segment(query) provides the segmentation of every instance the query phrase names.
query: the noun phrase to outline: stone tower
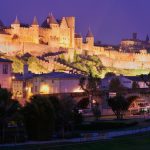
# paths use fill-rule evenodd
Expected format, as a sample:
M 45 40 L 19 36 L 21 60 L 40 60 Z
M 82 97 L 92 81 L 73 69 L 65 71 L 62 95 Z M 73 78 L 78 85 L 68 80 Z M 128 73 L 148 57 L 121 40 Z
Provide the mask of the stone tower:
M 32 31 L 33 42 L 37 44 L 39 43 L 39 25 L 36 17 L 35 16 L 31 25 L 31 31 L 32 29 L 31 33 Z
M 80 49 L 82 49 L 82 45 L 83 41 L 82 42 L 83 39 L 81 35 L 76 33 L 75 36 L 75 48 Z
M 137 40 L 137 33 L 135 31 L 132 35 L 133 40 Z
M 149 43 L 147 42 L 149 42 L 149 38 L 148 34 L 147 34 L 145 42 Z
M 60 26 L 59 25 L 52 13 L 51 12 L 47 18 L 47 23 L 49 24 L 50 28 L 55 30 L 56 29 Z
M 52 47 L 56 47 L 54 48 L 59 47 L 59 25 L 57 21 L 51 12 L 47 18 L 47 23 L 48 23 L 51 30 L 48 44 Z
M 20 23 L 17 16 L 16 17 L 15 21 L 11 24 L 11 28 L 13 29 L 12 32 L 13 35 L 19 35 L 20 31 Z
M 75 46 L 74 35 L 75 37 L 75 17 L 66 17 L 66 19 L 68 26 L 70 29 L 70 48 L 74 48 Z
M 88 45 L 88 47 L 91 51 L 93 49 L 94 43 L 94 38 L 93 34 L 90 29 L 89 27 L 88 32 L 86 36 L 86 42 Z

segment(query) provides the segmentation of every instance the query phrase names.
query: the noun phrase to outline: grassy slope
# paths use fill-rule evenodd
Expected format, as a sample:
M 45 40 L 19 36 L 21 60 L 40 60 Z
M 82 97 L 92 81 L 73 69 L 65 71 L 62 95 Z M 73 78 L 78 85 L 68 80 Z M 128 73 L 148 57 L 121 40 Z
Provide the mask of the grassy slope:
M 98 58 L 94 56 L 84 56 L 82 57 L 78 56 L 76 60 L 76 61 L 73 62 L 72 65 L 84 71 L 87 71 L 87 67 L 86 67 L 87 65 L 90 66 L 91 70 L 93 74 L 94 75 L 98 76 L 102 78 L 104 77 L 107 72 L 113 72 L 118 75 L 123 74 L 121 75 L 130 76 L 134 76 L 144 74 L 148 74 L 150 71 L 150 69 L 121 69 L 117 68 L 107 67 L 104 66 L 102 71 L 97 69 L 99 66 L 103 66 L 101 60 Z
M 115 72 L 113 73 L 120 75 L 118 74 L 122 74 L 128 76 L 133 76 L 143 74 L 148 74 L 150 71 L 150 69 L 135 69 L 137 70 L 131 69 L 123 69 L 109 68 L 105 68 L 102 72 L 97 70 L 95 66 L 96 62 L 95 64 L 94 62 L 83 59 L 80 58 L 80 64 L 79 62 L 75 62 L 73 63 L 74 65 L 75 66 L 80 69 L 84 71 L 86 71 L 86 69 L 85 65 L 87 64 L 91 66 L 93 73 L 103 78 L 107 72 Z M 43 66 L 39 63 L 37 58 L 31 57 L 29 60 L 29 70 L 30 70 L 35 73 L 44 72 L 48 72 L 48 70 Z M 16 72 L 22 72 L 23 68 L 23 64 L 21 60 L 20 60 L 15 57 L 10 57 L 8 58 L 14 61 L 13 66 L 13 71 Z M 56 67 L 56 69 L 61 70 L 60 66 L 58 67 Z M 64 69 L 65 68 L 61 69 L 64 70 Z M 97 59 L 96 61 L 98 61 Z
M 114 72 L 114 73 L 119 75 L 120 74 L 127 76 L 134 76 L 144 74 L 148 74 L 150 71 L 150 69 L 134 69 L 136 70 L 132 69 L 123 69 L 109 68 L 105 68 L 107 69 L 103 70 L 102 75 L 103 78 L 105 74 L 105 73 L 110 72 Z

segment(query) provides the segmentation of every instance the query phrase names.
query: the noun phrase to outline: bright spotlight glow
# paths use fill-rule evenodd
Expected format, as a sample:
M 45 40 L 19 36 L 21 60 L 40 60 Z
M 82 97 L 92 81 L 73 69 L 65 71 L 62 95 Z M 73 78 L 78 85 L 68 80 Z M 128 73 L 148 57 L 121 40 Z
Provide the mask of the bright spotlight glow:
M 45 94 L 49 94 L 49 86 L 46 84 L 45 84 L 41 86 L 40 89 L 40 93 Z
M 74 92 L 78 92 L 79 93 L 84 91 L 79 87 L 76 88 L 72 91 Z

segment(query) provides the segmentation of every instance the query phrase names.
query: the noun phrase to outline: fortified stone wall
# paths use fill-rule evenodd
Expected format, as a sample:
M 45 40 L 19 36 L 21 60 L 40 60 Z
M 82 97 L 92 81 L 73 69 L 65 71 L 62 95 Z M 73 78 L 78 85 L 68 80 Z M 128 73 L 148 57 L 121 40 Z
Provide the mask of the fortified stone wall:
M 37 20 L 34 20 L 32 25 L 28 27 L 22 27 L 20 23 L 16 17 L 16 20 L 11 24 L 11 28 L 5 29 L 3 30 L 7 33 L 3 33 L 8 35 L 9 39 L 3 36 L 2 37 L 0 40 L 2 43 L 2 41 L 6 42 L 10 42 L 12 38 L 13 43 L 14 42 L 25 42 L 36 43 L 36 44 L 40 43 L 44 43 L 49 44 L 49 46 L 57 48 L 61 47 L 66 48 L 74 48 L 74 42 L 75 24 L 75 18 L 73 17 L 64 17 L 59 21 L 55 23 L 55 18 L 52 16 L 48 16 L 51 17 L 51 24 L 49 21 L 48 26 L 44 27 L 39 27 Z M 1 36 L 1 32 L 0 34 Z
M 11 42 L 12 40 L 11 36 L 8 34 L 0 34 L 0 43 L 2 43 Z
M 39 41 L 39 30 L 37 26 L 37 28 L 35 27 L 31 27 L 27 28 L 23 27 L 19 27 L 19 32 L 15 33 L 13 28 L 9 29 L 4 30 L 6 31 L 6 33 L 10 34 L 9 36 L 11 37 L 12 41 L 14 40 L 18 42 L 26 42 L 37 43 L 38 45 Z M 7 38 L 6 41 L 4 42 L 7 42 Z
M 124 69 L 150 69 L 150 54 L 146 54 L 130 53 L 124 53 L 113 51 L 101 51 L 99 57 L 101 60 L 104 66 L 117 68 Z
M 121 60 L 130 61 L 139 61 L 146 62 L 150 62 L 150 54 L 136 53 L 126 53 L 114 51 L 109 50 L 111 51 L 100 51 L 100 55 L 103 55 L 113 59 Z
M 0 42 L 0 51 L 8 54 L 9 55 L 13 55 L 26 53 L 30 53 L 35 56 L 38 56 L 44 54 L 42 53 L 55 52 L 59 50 L 57 48 L 57 50 L 53 48 L 49 47 L 51 46 L 40 44 L 29 43 L 15 42 L 9 42 L 5 43 L 7 42 L 3 43 L 5 42 Z
M 48 43 L 48 40 L 51 34 L 50 29 L 44 28 L 40 28 L 39 30 L 40 40 L 46 43 Z

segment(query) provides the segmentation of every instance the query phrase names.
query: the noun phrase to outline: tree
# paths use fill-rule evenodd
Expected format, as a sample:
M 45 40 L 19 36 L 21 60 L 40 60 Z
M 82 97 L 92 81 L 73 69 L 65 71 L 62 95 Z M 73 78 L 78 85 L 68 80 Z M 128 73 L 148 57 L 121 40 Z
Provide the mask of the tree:
M 83 119 L 82 113 L 80 113 L 78 107 L 75 107 L 73 111 L 73 125 L 78 125 L 82 123 Z
M 116 74 L 112 72 L 108 72 L 105 74 L 105 78 L 114 77 L 116 76 Z
M 101 112 L 99 108 L 99 104 L 96 102 L 94 105 L 92 110 L 96 120 L 97 121 L 101 115 Z
M 81 99 L 77 104 L 77 107 L 80 109 L 86 109 L 89 103 L 89 98 L 85 98 Z
M 95 77 L 97 77 L 95 76 L 100 77 L 102 73 L 102 71 L 104 68 L 104 67 L 100 59 L 96 56 L 92 56 L 86 55 L 88 56 L 82 55 L 77 55 L 77 61 L 73 63 L 72 62 L 72 66 L 82 71 L 82 72 L 86 72 L 84 73 L 89 74 L 89 70 L 90 70 L 93 76 Z
M 62 96 L 60 101 L 61 107 L 61 121 L 62 137 L 64 137 L 65 131 L 65 130 L 69 130 L 67 129 L 71 128 L 73 120 L 73 111 L 75 107 L 75 102 L 73 98 L 69 96 L 65 95 L 63 96 Z
M 139 88 L 139 84 L 138 83 L 134 81 L 132 84 L 132 89 L 138 89 Z
M 48 98 L 51 102 L 53 105 L 55 112 L 55 131 L 57 132 L 61 131 L 62 135 L 63 138 L 64 136 L 66 131 L 67 131 L 73 128 L 74 125 L 79 124 L 82 122 L 82 114 L 80 114 L 77 107 L 76 106 L 75 100 L 70 96 L 65 95 L 63 96 L 59 98 L 58 98 L 54 96 L 48 96 Z
M 119 79 L 119 78 L 116 77 L 114 78 L 110 81 L 109 88 L 109 90 L 112 91 L 119 92 L 124 89 L 124 88 Z
M 26 127 L 29 138 L 33 140 L 49 140 L 52 135 L 54 131 L 55 123 L 55 114 L 53 106 L 51 102 L 46 96 L 36 95 L 32 97 L 31 96 L 30 100 L 22 110 L 22 114 L 24 118 L 24 123 Z
M 11 91 L 10 93 L 7 89 L 3 88 L 0 87 L 0 121 L 1 123 L 4 122 L 4 121 L 9 119 L 13 117 L 16 112 L 17 112 L 20 106 L 18 102 L 16 100 L 12 100 L 11 98 L 12 96 Z
M 2 132 L 0 132 L 0 137 L 3 137 L 0 140 L 2 139 L 3 141 L 1 142 L 4 142 L 5 138 L 5 129 L 7 128 L 8 124 L 8 123 L 13 121 L 13 123 L 17 126 L 21 121 L 19 113 L 20 106 L 18 102 L 16 100 L 12 100 L 11 98 L 12 96 L 11 91 L 10 93 L 7 89 L 3 88 L 0 87 L 0 131 L 4 131 Z
M 74 100 L 70 97 L 64 96 L 60 98 L 53 96 L 48 96 L 36 95 L 32 97 L 31 96 L 30 103 L 29 101 L 23 109 L 22 108 L 22 113 L 24 117 L 24 121 L 27 131 L 30 140 L 46 140 L 50 139 L 50 138 L 54 132 L 60 133 L 59 132 L 63 133 L 62 134 L 62 137 L 64 137 L 65 133 L 65 131 L 68 131 L 75 122 L 76 124 L 76 121 L 79 121 L 79 115 L 74 111 L 75 105 Z
M 141 97 L 134 95 L 132 96 L 130 96 L 126 98 L 127 100 L 130 104 L 134 102 L 135 101 Z
M 30 57 L 29 57 L 27 62 L 29 66 L 29 70 L 30 70 L 35 73 L 42 73 L 40 72 L 47 73 L 48 71 L 48 69 L 46 67 L 48 66 L 44 66 L 42 65 L 37 57 L 32 56 Z
M 80 86 L 85 93 L 87 93 L 87 95 L 88 95 L 91 107 L 93 106 L 93 102 L 92 102 L 94 94 L 98 92 L 99 90 L 100 78 L 94 77 L 93 76 L 91 70 L 89 70 L 89 73 L 87 77 L 81 77 L 79 83 Z
M 112 98 L 110 98 L 107 100 L 108 104 L 111 108 L 115 115 L 116 115 L 117 119 L 123 119 L 123 117 L 128 110 L 132 102 L 132 100 L 128 99 L 124 99 L 126 98 L 120 95 L 118 95 Z
M 62 127 L 62 113 L 64 110 L 62 107 L 62 102 L 61 101 L 58 97 L 54 96 L 48 96 L 49 101 L 52 103 L 54 109 L 55 115 L 55 131 L 59 131 Z

